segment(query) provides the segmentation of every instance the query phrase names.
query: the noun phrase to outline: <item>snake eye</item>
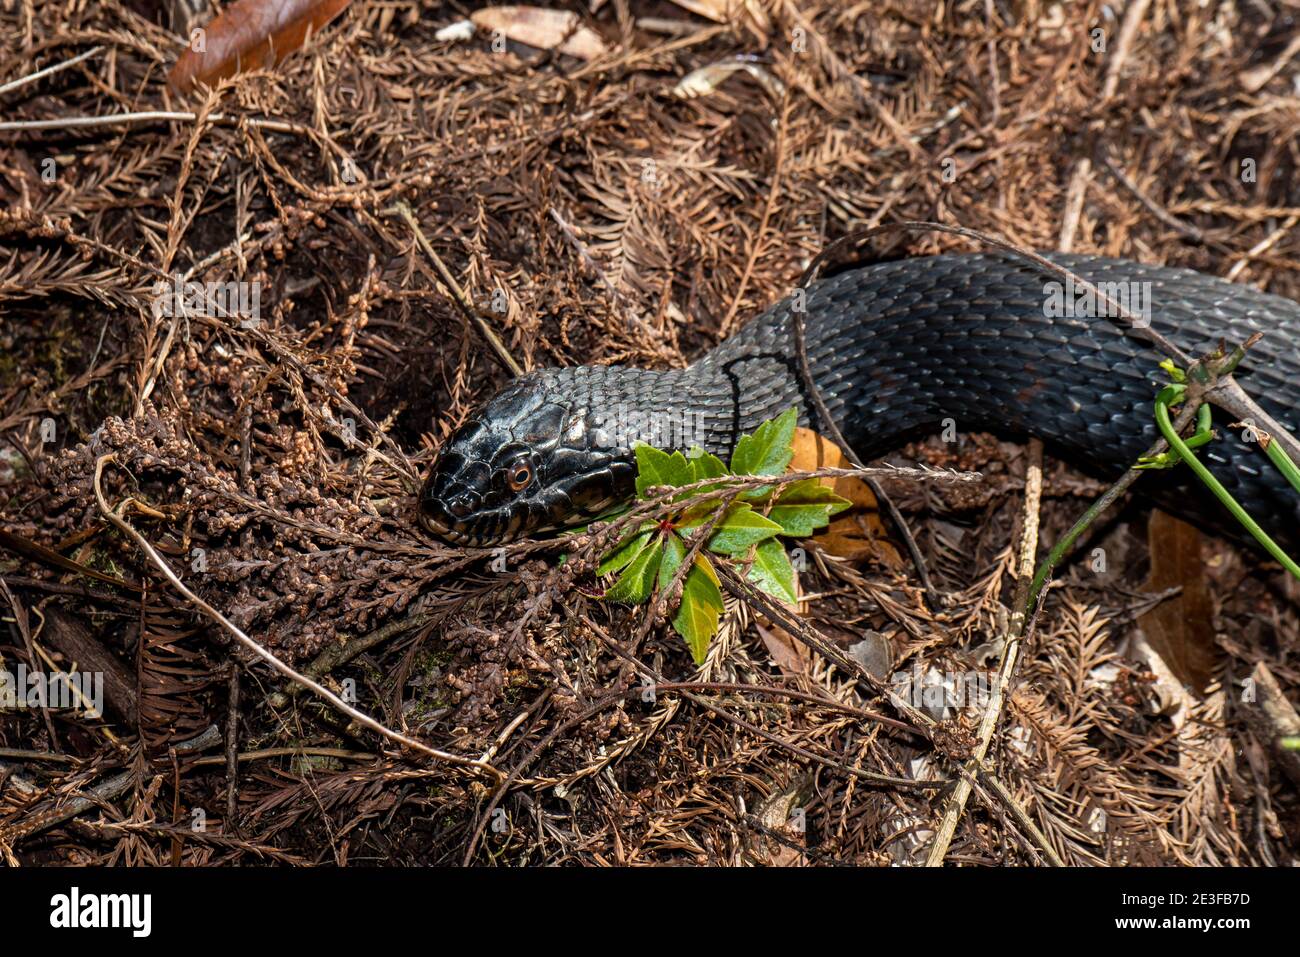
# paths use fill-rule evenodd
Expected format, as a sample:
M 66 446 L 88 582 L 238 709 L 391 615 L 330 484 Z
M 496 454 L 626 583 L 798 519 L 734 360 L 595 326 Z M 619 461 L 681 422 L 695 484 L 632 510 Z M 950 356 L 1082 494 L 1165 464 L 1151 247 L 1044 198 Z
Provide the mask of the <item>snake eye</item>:
M 531 467 L 525 463 L 520 463 L 511 467 L 508 473 L 507 482 L 511 490 L 515 492 L 521 491 L 529 485 L 532 480 L 533 475 Z

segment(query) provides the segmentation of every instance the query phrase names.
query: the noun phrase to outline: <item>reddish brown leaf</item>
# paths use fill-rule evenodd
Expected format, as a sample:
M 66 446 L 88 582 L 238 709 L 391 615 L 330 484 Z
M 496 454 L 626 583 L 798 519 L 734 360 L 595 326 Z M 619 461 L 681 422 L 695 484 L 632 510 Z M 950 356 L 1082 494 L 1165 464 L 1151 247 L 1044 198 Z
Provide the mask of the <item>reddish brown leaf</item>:
M 238 0 L 202 30 L 202 51 L 196 50 L 193 41 L 180 57 L 168 77 L 169 87 L 178 92 L 189 90 L 198 83 L 208 84 L 243 71 L 269 67 L 277 64 L 332 21 L 350 4 L 351 0 Z
M 810 658 L 806 645 L 796 640 L 782 627 L 772 623 L 761 616 L 756 623 L 757 630 L 774 663 L 786 674 L 797 677 L 807 675 Z
M 1181 585 L 1182 593 L 1139 617 L 1139 622 L 1151 647 L 1164 661 L 1176 677 L 1195 692 L 1202 692 L 1214 674 L 1217 652 L 1212 618 L 1213 610 L 1201 551 L 1202 535 L 1196 527 L 1158 510 L 1152 512 L 1148 528 L 1151 570 L 1146 590 L 1157 592 Z

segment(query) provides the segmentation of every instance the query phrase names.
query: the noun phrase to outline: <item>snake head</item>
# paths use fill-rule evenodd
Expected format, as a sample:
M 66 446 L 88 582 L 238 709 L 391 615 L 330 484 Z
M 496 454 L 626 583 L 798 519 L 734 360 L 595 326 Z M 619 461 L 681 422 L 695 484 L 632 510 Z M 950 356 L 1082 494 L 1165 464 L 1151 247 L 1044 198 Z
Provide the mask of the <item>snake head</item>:
M 563 369 L 530 373 L 515 379 L 473 415 L 444 444 L 421 490 L 417 517 L 422 528 L 450 543 L 477 546 L 497 545 L 523 537 L 585 523 L 631 494 L 636 479 L 632 453 L 594 424 L 598 417 Z

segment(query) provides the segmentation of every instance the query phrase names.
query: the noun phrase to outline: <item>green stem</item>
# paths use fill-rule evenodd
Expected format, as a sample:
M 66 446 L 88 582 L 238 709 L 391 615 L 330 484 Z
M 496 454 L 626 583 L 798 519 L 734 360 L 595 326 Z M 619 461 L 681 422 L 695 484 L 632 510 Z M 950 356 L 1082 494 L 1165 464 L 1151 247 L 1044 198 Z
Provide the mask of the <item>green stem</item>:
M 1218 480 L 1195 456 L 1174 427 L 1169 414 L 1168 397 L 1163 390 L 1155 404 L 1155 418 L 1162 434 L 1173 450 L 1177 452 L 1198 477 L 1262 546 L 1294 576 L 1300 580 L 1300 566 L 1288 556 L 1237 502 Z
M 1156 401 L 1156 418 L 1165 441 L 1157 443 L 1089 508 L 1062 538 L 1058 540 L 1036 572 L 1028 591 L 1024 613 L 1032 615 L 1047 579 L 1091 523 L 1128 489 L 1145 468 L 1172 467 L 1181 456 L 1265 548 L 1295 576 L 1300 579 L 1300 568 L 1253 521 L 1190 451 L 1213 438 L 1210 403 L 1200 403 L 1184 408 L 1171 423 L 1168 405 L 1182 398 L 1186 391 L 1187 374 L 1167 360 L 1161 364 L 1176 382 L 1160 392 Z M 1196 381 L 1206 386 L 1231 373 L 1260 334 L 1256 334 L 1225 357 L 1210 354 L 1187 370 Z M 1300 493 L 1300 470 L 1275 439 L 1265 444 L 1265 453 Z M 1198 421 L 1196 433 L 1187 443 L 1179 435 L 1194 418 Z M 1170 446 L 1171 452 L 1160 452 L 1161 444 Z
M 1264 445 L 1265 451 L 1269 458 L 1278 469 L 1284 475 L 1295 490 L 1300 493 L 1300 470 L 1286 452 L 1281 443 L 1270 437 Z
M 1076 541 L 1098 516 L 1102 513 L 1127 490 L 1128 484 L 1115 483 L 1102 496 L 1095 500 L 1069 530 L 1055 543 L 1047 556 L 1039 566 L 1031 583 L 1026 602 L 1026 614 L 1031 614 L 1036 605 L 1038 596 L 1046 580 L 1053 570 L 1070 550 Z M 1131 470 L 1125 477 L 1132 475 L 1136 477 L 1139 473 Z
M 1054 545 L 1047 556 L 1037 569 L 1029 589 L 1024 610 L 1026 615 L 1032 615 L 1038 601 L 1041 590 L 1054 569 L 1069 552 L 1077 540 L 1096 518 L 1120 498 L 1143 473 L 1139 465 L 1129 469 L 1100 497 L 1088 509 Z M 1181 429 L 1190 424 L 1194 414 L 1191 408 L 1179 413 L 1177 428 Z M 1156 443 L 1145 455 L 1139 458 L 1139 463 L 1158 454 L 1163 443 Z

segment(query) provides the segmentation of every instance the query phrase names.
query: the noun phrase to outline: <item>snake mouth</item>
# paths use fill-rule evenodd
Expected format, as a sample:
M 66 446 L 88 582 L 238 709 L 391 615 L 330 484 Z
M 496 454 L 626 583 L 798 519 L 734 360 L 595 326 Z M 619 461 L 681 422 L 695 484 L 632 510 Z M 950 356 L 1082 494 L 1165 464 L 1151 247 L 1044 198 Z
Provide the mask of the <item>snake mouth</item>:
M 417 523 L 422 529 L 438 539 L 449 544 L 464 545 L 477 544 L 473 535 L 468 531 L 467 524 L 454 518 L 446 510 L 426 497 L 417 510 Z
M 428 514 L 425 510 L 421 509 L 417 515 L 417 522 L 424 530 L 440 538 L 446 538 L 459 534 L 452 526 Z
M 418 519 L 418 524 L 427 532 L 446 544 L 462 546 L 479 547 L 495 545 L 497 541 L 478 537 L 460 528 L 443 522 L 422 513 Z
M 507 518 L 495 522 L 485 521 L 481 514 L 468 521 L 458 519 L 439 505 L 426 498 L 417 512 L 417 523 L 425 531 L 447 544 L 469 547 L 491 547 L 508 543 L 521 536 L 519 529 L 519 520 Z

